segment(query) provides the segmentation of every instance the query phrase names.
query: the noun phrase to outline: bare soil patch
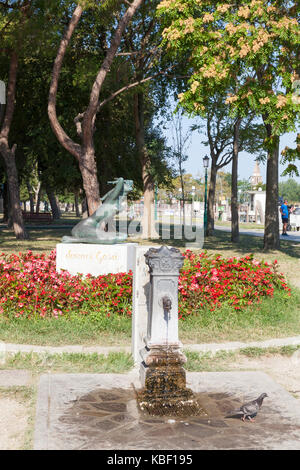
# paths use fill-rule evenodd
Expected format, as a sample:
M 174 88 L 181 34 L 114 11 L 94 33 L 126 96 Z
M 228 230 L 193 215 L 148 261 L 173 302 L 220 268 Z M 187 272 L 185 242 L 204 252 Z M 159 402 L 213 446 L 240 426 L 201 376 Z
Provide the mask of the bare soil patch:
M 0 407 L 1 411 L 0 416 L 0 428 L 2 431 L 0 434 L 0 450 L 22 450 L 24 447 L 26 432 L 27 431 L 29 415 L 27 407 L 15 399 L 7 397 L 1 397 L 0 393 Z

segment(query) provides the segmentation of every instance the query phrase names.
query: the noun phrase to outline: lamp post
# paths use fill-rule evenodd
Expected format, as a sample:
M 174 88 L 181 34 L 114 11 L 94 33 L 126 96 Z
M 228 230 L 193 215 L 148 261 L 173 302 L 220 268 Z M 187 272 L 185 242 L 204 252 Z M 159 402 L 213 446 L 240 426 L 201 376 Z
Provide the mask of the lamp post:
M 4 115 L 5 108 L 6 102 L 6 87 L 4 82 L 0 80 L 0 124 L 2 123 L 2 119 Z
M 191 226 L 193 226 L 193 216 L 194 208 L 194 204 L 195 188 L 196 190 L 195 186 L 192 186 L 191 197 L 192 195 L 191 211 Z
M 207 177 L 209 162 L 209 157 L 206 155 L 203 159 L 203 164 L 205 171 L 205 188 L 204 207 L 204 234 L 206 233 L 207 223 Z

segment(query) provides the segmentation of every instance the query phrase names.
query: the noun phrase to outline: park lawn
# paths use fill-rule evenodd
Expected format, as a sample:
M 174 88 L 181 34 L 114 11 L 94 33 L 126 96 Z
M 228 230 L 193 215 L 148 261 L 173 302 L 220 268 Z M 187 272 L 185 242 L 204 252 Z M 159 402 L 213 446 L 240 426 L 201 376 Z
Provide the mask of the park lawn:
M 264 229 L 264 225 L 262 224 L 246 222 L 240 222 L 239 225 L 240 229 Z M 231 227 L 231 222 L 229 221 L 221 221 L 217 220 L 215 223 L 216 226 L 225 227 Z
M 226 308 L 213 312 L 203 312 L 201 316 L 193 315 L 186 320 L 179 321 L 179 333 L 182 343 L 190 343 L 261 340 L 273 337 L 281 337 L 294 336 L 300 334 L 300 290 L 293 288 L 292 295 L 288 300 L 267 298 L 254 308 L 244 309 L 238 312 Z M 18 319 L 11 321 L 0 319 L 0 340 L 7 342 L 15 343 L 49 345 L 78 344 L 110 346 L 115 345 L 122 346 L 131 344 L 131 319 L 123 317 L 105 320 L 101 323 L 96 323 L 87 317 L 83 319 L 71 319 L 61 318 L 49 320 L 45 319 L 30 320 Z M 257 260 L 264 260 L 270 263 L 277 259 L 279 266 L 279 271 L 283 272 L 291 286 L 300 287 L 298 276 L 300 253 L 300 244 L 296 244 L 286 241 L 282 241 L 280 250 L 266 253 L 262 252 L 262 238 L 245 235 L 240 235 L 240 242 L 237 246 L 230 241 L 230 232 L 216 231 L 214 236 L 206 239 L 203 248 L 210 254 L 219 254 L 223 257 L 243 256 L 252 253 Z M 67 229 L 65 226 L 57 228 L 49 227 L 45 228 L 29 227 L 30 240 L 17 241 L 11 231 L 3 229 L 0 234 L 1 251 L 5 253 L 16 253 L 31 250 L 37 253 L 45 252 L 49 253 L 60 241 L 63 235 L 69 235 L 71 224 Z M 184 243 L 180 240 L 151 240 L 140 243 L 155 245 L 167 244 L 179 247 L 182 251 L 186 248 Z M 72 220 L 72 215 L 68 214 L 66 219 Z
M 244 348 L 234 351 L 228 351 L 222 350 L 218 351 L 214 354 L 210 352 L 199 352 L 184 350 L 187 360 L 185 367 L 186 370 L 192 372 L 213 372 L 237 370 L 242 362 L 243 358 L 256 359 L 261 359 L 273 357 L 290 357 L 300 349 L 300 345 L 290 345 L 292 346 L 287 346 L 264 348 L 252 347 L 254 348 Z
M 208 309 L 201 312 L 201 315 L 191 315 L 185 320 L 179 320 L 179 338 L 185 344 L 204 343 L 232 341 L 241 341 L 245 342 L 263 340 L 275 337 L 284 337 L 300 335 L 300 291 L 292 288 L 292 295 L 287 301 L 275 293 L 274 298 L 265 298 L 259 304 L 237 311 L 228 307 L 216 310 L 212 312 Z M 48 319 L 32 319 L 20 318 L 12 320 L 0 319 L 0 340 L 10 343 L 57 346 L 71 344 L 91 346 L 95 345 L 102 346 L 131 346 L 131 318 L 114 316 L 109 318 L 103 318 L 99 323 L 87 317 L 67 319 L 63 317 Z

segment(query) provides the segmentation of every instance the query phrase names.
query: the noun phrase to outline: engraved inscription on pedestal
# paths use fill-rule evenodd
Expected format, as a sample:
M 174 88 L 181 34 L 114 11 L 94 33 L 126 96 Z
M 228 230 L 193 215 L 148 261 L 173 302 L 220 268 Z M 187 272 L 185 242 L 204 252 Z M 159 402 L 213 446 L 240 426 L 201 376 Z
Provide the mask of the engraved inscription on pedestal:
M 94 276 L 98 276 L 104 274 L 126 272 L 133 269 L 134 261 L 134 249 L 137 244 L 127 243 L 116 245 L 86 244 L 73 244 L 61 243 L 56 246 L 57 255 L 56 258 L 56 271 L 65 270 L 74 275 L 79 273 L 85 275 L 90 274 Z

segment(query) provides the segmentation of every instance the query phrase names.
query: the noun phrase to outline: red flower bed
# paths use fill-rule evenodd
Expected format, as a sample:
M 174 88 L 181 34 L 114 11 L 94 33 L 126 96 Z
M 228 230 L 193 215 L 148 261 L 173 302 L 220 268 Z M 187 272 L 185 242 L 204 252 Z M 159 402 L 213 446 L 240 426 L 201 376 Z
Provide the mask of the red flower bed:
M 56 317 L 74 312 L 84 315 L 98 310 L 109 316 L 113 314 L 131 315 L 132 281 L 132 274 L 120 273 L 96 277 L 90 276 L 83 277 L 79 275 L 73 276 L 66 272 L 56 273 L 56 251 L 52 251 L 50 255 L 40 254 L 34 255 L 30 250 L 27 254 L 11 255 L 6 255 L 2 253 L 0 259 L 0 312 L 17 317 L 24 316 Z
M 58 274 L 56 270 L 56 254 L 54 250 L 50 255 L 29 253 L 14 255 L 0 254 L 0 314 L 10 317 L 57 317 L 74 313 L 82 315 L 98 312 L 106 316 L 115 315 L 131 316 L 132 282 L 132 273 L 107 274 L 98 277 L 88 276 L 73 276 L 66 272 Z M 200 312 L 204 308 L 215 309 L 227 303 L 237 310 L 258 301 L 264 296 L 273 296 L 275 288 L 290 296 L 290 291 L 282 274 L 277 273 L 276 262 L 272 265 L 255 261 L 252 257 L 225 259 L 220 256 L 212 257 L 204 253 L 197 255 L 188 250 L 184 254 L 186 260 L 179 279 L 179 318 L 186 318 L 188 314 Z
M 252 254 L 241 258 L 236 258 L 224 259 L 220 255 L 212 257 L 203 252 L 197 255 L 188 249 L 184 254 L 186 260 L 179 281 L 179 302 L 180 308 L 179 317 L 183 318 L 196 311 L 209 307 L 212 311 L 226 303 L 233 306 L 234 309 L 238 310 L 259 301 L 263 297 L 273 295 L 276 288 L 290 295 L 290 290 L 282 273 L 277 273 L 277 261 L 271 264 L 254 260 Z

